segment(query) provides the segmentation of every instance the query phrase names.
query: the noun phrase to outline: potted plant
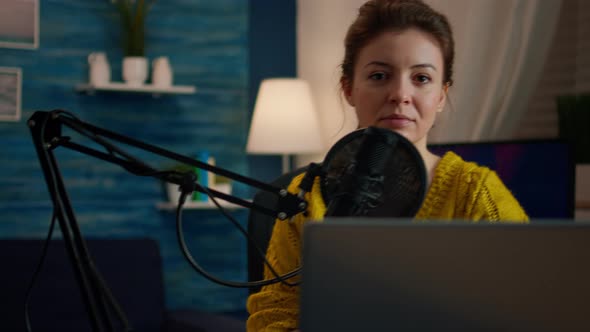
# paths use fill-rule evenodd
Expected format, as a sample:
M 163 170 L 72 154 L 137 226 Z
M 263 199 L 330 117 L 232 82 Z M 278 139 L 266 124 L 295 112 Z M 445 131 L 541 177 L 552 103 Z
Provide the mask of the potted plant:
M 145 56 L 145 21 L 148 11 L 155 0 L 150 1 L 140 0 L 112 0 L 116 5 L 120 15 L 122 31 L 122 37 L 124 54 L 123 63 L 123 79 L 128 84 L 136 86 L 144 84 L 148 76 L 148 62 Z
M 180 196 L 180 190 L 179 185 L 172 183 L 167 182 L 163 182 L 164 187 L 166 195 L 167 200 L 173 203 L 177 203 Z M 180 173 L 195 172 L 194 166 L 187 164 L 182 163 L 178 163 L 165 167 L 165 170 L 172 171 Z M 192 196 L 186 200 L 192 201 Z
M 218 175 L 210 172 L 200 173 L 200 170 L 191 165 L 182 163 L 177 163 L 175 164 L 171 164 L 164 167 L 164 171 L 170 171 L 180 173 L 194 172 L 198 178 L 199 175 L 207 174 L 208 179 L 205 181 L 196 179 L 201 185 L 225 194 L 231 195 L 232 191 L 232 180 L 224 176 Z M 180 196 L 180 190 L 179 185 L 167 182 L 163 182 L 167 200 L 172 203 L 177 203 Z M 187 201 L 209 202 L 209 198 L 206 194 L 195 191 L 191 197 L 187 198 Z

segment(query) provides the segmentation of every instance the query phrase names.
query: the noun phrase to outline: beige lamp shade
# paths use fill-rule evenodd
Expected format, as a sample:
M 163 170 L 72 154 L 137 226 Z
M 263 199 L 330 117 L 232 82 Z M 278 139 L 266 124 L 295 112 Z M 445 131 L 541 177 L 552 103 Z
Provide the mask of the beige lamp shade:
M 273 78 L 262 81 L 257 96 L 247 144 L 247 152 L 254 154 L 301 154 L 318 152 L 322 150 L 322 141 L 318 117 L 314 108 L 309 84 L 304 80 L 292 78 Z

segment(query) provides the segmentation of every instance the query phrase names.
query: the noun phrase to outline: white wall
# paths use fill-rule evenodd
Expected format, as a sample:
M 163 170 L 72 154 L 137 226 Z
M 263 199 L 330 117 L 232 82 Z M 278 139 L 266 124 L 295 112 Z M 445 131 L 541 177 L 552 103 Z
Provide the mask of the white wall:
M 313 92 L 316 109 L 319 114 L 320 121 L 324 134 L 324 144 L 326 151 L 341 137 L 356 127 L 356 118 L 353 111 L 341 97 L 338 83 L 340 76 L 339 66 L 344 54 L 343 42 L 346 30 L 355 17 L 359 7 L 365 0 L 299 0 L 297 10 L 297 60 L 298 76 L 307 80 L 310 84 Z M 324 153 L 313 156 L 300 156 L 296 162 L 300 165 L 305 165 L 312 161 L 322 161 Z

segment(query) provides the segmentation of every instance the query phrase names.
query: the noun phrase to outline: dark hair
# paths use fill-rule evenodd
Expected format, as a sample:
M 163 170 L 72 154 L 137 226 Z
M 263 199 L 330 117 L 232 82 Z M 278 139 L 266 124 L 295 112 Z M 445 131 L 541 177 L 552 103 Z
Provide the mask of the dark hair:
M 438 41 L 443 55 L 444 69 L 443 84 L 452 85 L 452 80 L 454 57 L 454 42 L 450 25 L 444 15 L 436 11 L 420 0 L 370 0 L 360 7 L 358 16 L 348 30 L 345 40 L 345 55 L 341 67 L 342 71 L 341 84 L 351 83 L 353 79 L 354 67 L 361 49 L 373 39 L 385 31 L 404 30 L 410 28 L 415 28 L 430 34 Z

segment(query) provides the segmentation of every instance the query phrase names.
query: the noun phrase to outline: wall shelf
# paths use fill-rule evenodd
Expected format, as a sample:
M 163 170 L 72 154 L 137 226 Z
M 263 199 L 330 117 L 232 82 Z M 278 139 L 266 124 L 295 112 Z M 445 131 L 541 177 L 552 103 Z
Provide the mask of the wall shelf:
M 183 210 L 198 209 L 210 210 L 217 209 L 217 206 L 210 202 L 204 202 L 193 201 L 187 202 L 183 205 Z M 177 210 L 177 202 L 157 202 L 156 207 L 160 210 Z M 227 202 L 226 201 L 218 200 L 221 206 L 226 209 L 244 209 L 244 207 Z
M 92 95 L 97 91 L 120 92 L 145 93 L 150 93 L 155 96 L 158 96 L 164 94 L 196 94 L 196 86 L 187 86 L 179 85 L 166 87 L 156 86 L 152 84 L 146 84 L 139 86 L 132 86 L 122 82 L 112 82 L 107 84 L 95 85 L 88 83 L 80 84 L 76 85 L 76 91 L 81 92 L 85 92 Z

